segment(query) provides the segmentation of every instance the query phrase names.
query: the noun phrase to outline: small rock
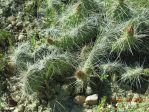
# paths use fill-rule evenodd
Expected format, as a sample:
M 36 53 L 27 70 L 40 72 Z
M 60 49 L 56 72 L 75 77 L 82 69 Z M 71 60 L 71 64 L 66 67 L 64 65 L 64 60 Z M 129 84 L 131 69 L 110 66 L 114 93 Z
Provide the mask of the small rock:
M 9 19 L 8 20 L 9 22 L 16 21 L 16 17 L 15 16 L 11 16 L 7 18 Z
M 83 105 L 85 102 L 86 97 L 84 96 L 79 95 L 75 97 L 74 100 L 75 103 L 81 105 Z
M 22 33 L 18 36 L 18 40 L 23 40 L 25 37 Z
M 7 69 L 9 73 L 14 73 L 14 72 L 16 69 L 16 64 L 12 62 L 8 62 L 6 67 L 6 71 Z
M 112 105 L 108 105 L 107 108 L 111 109 L 112 107 Z
M 85 100 L 85 103 L 88 105 L 94 105 L 98 103 L 98 94 L 92 94 L 94 95 L 87 96 Z
M 8 22 L 12 24 L 14 26 L 16 23 L 16 17 L 15 16 L 12 16 L 8 17 Z

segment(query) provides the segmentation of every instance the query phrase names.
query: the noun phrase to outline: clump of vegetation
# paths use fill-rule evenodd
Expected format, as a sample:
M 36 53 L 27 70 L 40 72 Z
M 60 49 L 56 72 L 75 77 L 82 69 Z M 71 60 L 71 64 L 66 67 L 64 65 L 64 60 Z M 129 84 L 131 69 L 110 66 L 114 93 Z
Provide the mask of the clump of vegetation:
M 18 70 L 23 69 L 25 69 L 27 67 L 27 63 L 33 63 L 33 58 L 31 54 L 31 50 L 30 52 L 31 48 L 31 45 L 28 43 L 21 43 L 23 44 L 19 44 L 18 47 L 13 48 L 15 49 L 13 53 L 9 56 L 9 62 L 8 62 L 10 66 L 15 66 L 11 68 L 17 68 Z
M 128 20 L 132 17 L 132 12 L 130 8 L 129 10 L 129 7 L 123 2 L 126 0 L 119 0 L 119 2 L 116 8 L 113 13 L 114 13 L 113 16 L 114 19 L 119 22 L 123 21 L 127 21 Z
M 63 53 L 57 48 L 53 46 L 40 45 L 34 48 L 32 47 L 30 43 L 21 43 L 23 44 L 19 45 L 17 49 L 15 49 L 15 51 L 10 58 L 11 62 L 14 63 L 14 64 L 18 70 L 18 73 L 20 73 L 19 79 L 20 81 L 19 82 L 21 86 L 23 95 L 27 95 L 32 94 L 35 92 L 39 92 L 43 87 L 44 86 L 46 86 L 46 89 L 48 89 L 49 81 L 51 80 L 55 80 L 59 81 L 60 79 L 64 79 L 63 80 L 67 77 L 71 77 L 72 74 L 75 68 L 73 67 L 75 66 L 73 60 L 69 54 L 67 53 Z
M 121 63 L 115 62 L 107 62 L 109 63 L 104 63 L 99 66 L 99 70 L 100 68 L 102 72 L 104 74 L 122 74 L 124 71 L 123 65 Z
M 132 54 L 132 49 L 135 49 L 140 46 L 137 45 L 141 44 L 141 39 L 134 36 L 134 30 L 133 26 L 128 26 L 127 30 L 126 28 L 127 31 L 123 31 L 125 32 L 121 35 L 122 37 L 117 39 L 112 46 L 112 51 L 114 51 L 118 53 L 125 52 L 126 51 L 130 51 Z
M 96 39 L 99 23 L 99 19 L 102 17 L 96 12 L 101 11 L 101 9 L 102 5 L 98 5 L 96 1 L 91 1 L 93 2 L 87 1 L 81 1 L 77 2 L 72 2 L 71 1 L 70 6 L 63 6 L 61 14 L 57 10 L 55 9 L 55 13 L 49 12 L 51 13 L 55 16 L 57 16 L 53 22 L 52 19 L 50 23 L 52 27 L 48 29 L 49 33 L 49 35 L 48 42 L 53 45 L 55 45 L 61 48 L 69 50 L 70 49 L 79 48 L 85 44 L 91 42 L 89 41 L 94 41 L 95 37 Z M 54 2 L 49 2 L 48 7 L 54 9 L 54 8 L 52 8 Z M 58 8 L 61 9 L 61 7 Z M 53 11 L 52 9 L 51 11 Z M 56 28 L 53 28 L 54 27 Z
M 146 73 L 142 67 L 138 67 L 132 68 L 127 67 L 126 70 L 126 71 L 123 75 L 122 73 L 121 81 L 127 84 L 130 84 L 132 86 L 136 86 L 137 88 L 141 88 L 142 84 L 141 86 L 142 82 L 145 82 L 146 81 L 144 77 L 142 76 L 148 76 L 148 73 L 146 69 Z
M 145 84 L 147 86 L 149 71 L 148 59 L 149 43 L 149 17 L 148 2 L 144 0 L 140 1 L 132 0 L 134 1 L 122 0 L 68 0 L 38 0 L 28 1 L 25 2 L 24 16 L 30 20 L 40 21 L 42 25 L 37 30 L 31 38 L 31 43 L 30 40 L 24 40 L 13 45 L 10 32 L 4 30 L 0 30 L 0 76 L 2 72 L 8 75 L 11 71 L 14 74 L 7 79 L 12 81 L 12 86 L 14 83 L 16 87 L 11 87 L 13 88 L 12 92 L 16 90 L 21 93 L 19 101 L 24 97 L 32 97 L 36 94 L 36 99 L 39 98 L 40 103 L 46 102 L 50 102 L 51 107 L 54 108 L 53 103 L 55 100 L 63 109 L 63 106 L 58 102 L 59 100 L 63 102 L 68 101 L 70 104 L 65 104 L 69 106 L 72 103 L 72 97 L 79 95 L 84 95 L 83 101 L 86 96 L 93 94 L 98 94 L 99 98 L 104 97 L 100 101 L 99 105 L 96 107 L 94 111 L 103 111 L 105 110 L 110 111 L 114 109 L 106 107 L 106 103 L 110 96 L 103 97 L 104 95 L 100 93 L 103 88 L 109 88 L 104 85 L 110 85 L 112 90 L 113 85 L 118 85 L 118 88 L 121 89 L 121 84 L 132 87 L 131 89 L 143 89 Z M 10 24 L 8 28 L 12 27 L 16 28 L 18 24 L 14 23 L 14 25 Z M 28 29 L 25 29 L 20 32 L 25 35 Z M 44 13 L 40 15 L 38 11 L 42 9 Z M 36 25 L 28 24 L 36 30 Z M 143 63 L 141 67 L 135 64 L 137 63 Z M 9 46 L 11 47 L 10 52 L 7 52 Z M 36 40 L 36 34 L 40 37 Z M 19 21 L 17 16 L 15 22 Z M 27 23 L 26 23 L 21 26 L 25 27 Z M 9 59 L 5 59 L 5 55 Z M 18 95 L 11 95 L 14 97 Z M 39 34 L 36 32 L 39 31 Z M 1 102 L 0 107 L 1 109 Z

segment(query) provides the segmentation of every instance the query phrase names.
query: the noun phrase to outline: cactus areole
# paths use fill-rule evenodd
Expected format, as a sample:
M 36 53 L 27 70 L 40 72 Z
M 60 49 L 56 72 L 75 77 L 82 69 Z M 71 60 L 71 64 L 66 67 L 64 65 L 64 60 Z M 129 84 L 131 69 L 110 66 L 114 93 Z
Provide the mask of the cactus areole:
M 129 26 L 127 30 L 127 34 L 130 36 L 134 36 L 134 30 L 133 26 Z

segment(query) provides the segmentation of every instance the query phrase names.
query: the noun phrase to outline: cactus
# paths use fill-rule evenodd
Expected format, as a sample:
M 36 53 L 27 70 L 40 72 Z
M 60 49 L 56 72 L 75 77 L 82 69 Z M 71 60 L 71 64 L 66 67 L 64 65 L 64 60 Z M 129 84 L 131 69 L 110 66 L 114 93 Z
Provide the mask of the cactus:
M 35 64 L 37 65 L 29 66 L 27 67 L 27 71 L 23 73 L 23 72 L 21 73 L 20 82 L 21 87 L 22 91 L 21 91 L 24 96 L 31 94 L 34 92 L 37 92 L 39 89 L 42 83 L 45 83 L 41 81 L 43 81 L 43 78 L 41 74 L 42 66 L 38 65 L 40 64 Z
M 99 69 L 101 70 L 103 74 L 122 74 L 124 71 L 122 64 L 121 64 L 117 62 L 110 62 L 106 63 L 104 65 L 104 63 L 99 65 Z
M 96 38 L 99 24 L 99 19 L 102 17 L 97 13 L 97 9 L 95 12 L 95 6 L 96 5 L 100 3 L 96 2 L 93 0 L 90 5 L 90 1 L 86 2 L 86 1 L 79 2 L 81 1 L 74 3 L 76 4 L 71 5 L 61 14 L 57 20 L 56 24 L 54 29 L 52 24 L 52 28 L 46 29 L 49 31 L 50 39 L 48 38 L 49 43 L 57 46 L 61 48 L 66 49 L 68 50 L 73 48 L 74 50 L 77 46 L 77 48 L 89 42 L 94 40 Z M 99 10 L 101 10 L 100 5 L 96 7 L 96 8 L 100 8 Z M 86 7 L 89 5 L 91 8 Z
M 145 8 L 148 8 L 149 6 L 149 1 L 144 0 L 138 1 L 139 0 L 135 0 L 131 1 L 132 3 L 131 4 L 134 9 L 138 11 L 138 10 L 142 9 L 141 10 Z
M 65 6 L 64 3 L 63 4 L 60 0 L 54 1 L 56 0 L 48 0 L 44 1 L 46 2 L 46 11 L 47 25 L 50 26 L 48 25 L 52 26 L 56 26 L 57 25 L 57 21 L 59 17 L 59 14 L 63 13 L 64 11 Z
M 79 25 L 73 28 L 71 28 L 71 30 L 65 34 L 64 35 L 64 36 L 58 39 L 54 40 L 53 40 L 52 44 L 58 46 L 59 48 L 66 49 L 74 49 L 74 47 L 78 47 L 83 45 L 95 39 L 97 34 L 97 31 L 98 23 L 96 19 L 97 18 L 90 18 L 88 19 L 84 22 L 83 22 Z
M 54 54 L 59 53 L 58 49 L 55 48 L 57 47 L 52 46 L 48 46 L 44 44 L 43 45 L 37 46 L 32 54 L 32 56 L 33 56 L 35 61 L 41 60 L 42 59 L 48 55 L 52 53 Z
M 122 52 L 130 51 L 133 55 L 133 50 L 138 48 L 139 46 L 140 43 L 141 45 L 141 39 L 139 37 L 135 37 L 134 34 L 133 26 L 129 26 L 125 32 L 124 30 L 124 32 L 121 36 L 121 38 L 119 38 L 116 40 L 117 41 L 113 43 L 112 48 L 112 53 L 114 51 L 118 53 L 119 54 Z
M 101 6 L 100 2 L 98 2 L 95 0 L 83 0 L 79 1 L 75 3 L 74 3 L 68 7 L 64 13 L 63 13 L 58 21 L 59 22 L 61 22 L 59 23 L 63 25 L 61 26 L 65 26 L 62 28 L 66 29 L 64 28 L 68 28 L 68 26 L 71 27 L 69 26 L 73 27 L 77 25 L 81 22 L 85 20 L 84 19 L 89 17 L 96 16 L 98 15 L 98 17 L 100 17 L 99 14 L 98 13 L 99 11 L 102 12 L 102 4 Z
M 80 67 L 79 68 L 75 73 L 75 76 L 78 83 L 78 86 L 76 87 L 80 86 L 80 89 L 83 88 L 81 89 L 85 88 L 90 81 L 91 76 L 92 77 L 96 77 L 97 75 L 97 74 L 94 70 L 95 65 L 99 63 L 102 60 L 104 60 L 104 57 L 105 59 L 107 54 L 108 56 L 109 44 L 107 37 L 102 37 L 104 38 L 98 37 L 98 39 L 97 39 L 95 44 L 89 54 L 83 65 Z
M 43 85 L 48 86 L 48 82 L 51 80 L 62 81 L 61 79 L 65 79 L 67 77 L 71 77 L 71 75 L 73 72 L 75 68 L 74 67 L 72 59 L 69 57 L 68 53 L 62 54 L 56 47 L 52 46 L 46 46 L 42 45 L 44 46 L 39 46 L 39 48 L 35 50 L 32 54 L 34 63 L 26 64 L 27 65 L 27 69 L 23 71 L 21 71 L 21 76 L 20 76 L 22 92 L 24 95 L 28 95 L 33 93 L 35 92 L 39 92 L 42 88 Z
M 104 36 L 106 37 L 101 37 L 99 36 L 94 45 L 92 49 L 88 55 L 87 59 L 85 61 L 82 65 L 83 66 L 78 67 L 78 68 L 74 75 L 75 75 L 76 80 L 77 84 L 76 82 L 77 91 L 76 89 L 77 94 L 79 91 L 79 93 L 83 91 L 85 88 L 86 90 L 87 85 L 91 83 L 91 82 L 93 83 L 95 82 L 92 82 L 91 77 L 97 77 L 99 78 L 98 74 L 95 70 L 95 66 L 99 64 L 102 60 L 105 60 L 108 54 L 109 48 L 110 50 L 110 45 L 108 37 Z
M 41 0 L 34 0 L 30 2 L 29 9 L 36 8 L 30 13 L 36 13 L 33 15 L 37 16 L 37 5 L 42 7 L 46 6 L 46 14 L 44 20 L 46 19 L 46 22 L 42 28 L 48 33 L 38 42 L 33 36 L 32 42 L 26 42 L 18 44 L 13 50 L 13 53 L 9 55 L 9 61 L 8 63 L 9 67 L 5 66 L 6 70 L 13 68 L 16 68 L 18 72 L 15 72 L 17 77 L 17 83 L 20 88 L 18 90 L 25 96 L 31 96 L 35 93 L 37 93 L 39 98 L 42 98 L 48 100 L 63 100 L 63 93 L 59 92 L 59 90 L 63 90 L 63 86 L 68 84 L 73 85 L 73 89 L 76 89 L 76 93 L 72 90 L 66 95 L 65 93 L 65 98 L 70 95 L 83 94 L 87 95 L 96 93 L 100 95 L 101 86 L 107 89 L 107 84 L 99 85 L 102 83 L 112 82 L 112 86 L 120 83 L 115 83 L 119 78 L 122 84 L 126 84 L 140 88 L 147 78 L 149 73 L 148 64 L 148 59 L 145 57 L 143 66 L 137 66 L 134 64 L 146 56 L 147 57 L 149 49 L 148 39 L 149 35 L 148 28 L 149 30 L 149 21 L 147 20 L 149 17 L 148 9 L 140 5 L 136 6 L 137 10 L 133 9 L 135 7 L 132 3 L 137 1 L 119 0 L 47 0 L 45 1 Z M 0 38 L 5 36 L 7 32 L 3 33 L 0 32 Z M 0 67 L 0 72 L 4 70 L 4 66 Z M 2 43 L 4 38 L 0 39 L 0 46 Z M 3 61 L 0 56 L 0 62 L 4 62 Z M 127 67 L 122 64 L 126 62 Z
M 123 75 L 122 73 L 121 81 L 127 84 L 130 84 L 132 86 L 136 86 L 137 88 L 141 88 L 142 81 L 144 81 L 146 80 L 142 77 L 145 76 L 149 73 L 145 72 L 146 71 L 142 68 L 144 67 L 137 67 L 137 66 L 134 68 L 126 67 L 126 69 L 125 67 L 126 71 Z
M 22 69 L 26 69 L 27 65 L 27 63 L 33 63 L 34 62 L 33 58 L 31 54 L 31 45 L 27 42 L 28 43 L 23 43 L 19 44 L 17 48 L 15 48 L 13 54 L 12 53 L 9 57 L 9 61 L 12 65 L 17 66 L 16 68 L 24 70 Z
M 113 17 L 116 21 L 121 22 L 121 21 L 125 21 L 129 20 L 132 16 L 132 12 L 124 2 L 124 0 L 119 0 L 119 4 L 118 5 L 114 11 L 113 13 Z
M 80 52 L 79 58 L 81 61 L 81 62 L 86 60 L 88 56 L 88 55 L 92 49 L 93 45 L 91 44 L 87 45 L 86 45 L 83 47 L 82 48 Z
M 70 26 L 75 26 L 73 25 L 77 24 L 82 21 L 84 17 L 81 15 L 79 11 L 78 11 L 82 3 L 80 1 L 76 3 L 71 5 L 67 8 L 66 9 L 64 13 L 62 13 L 60 17 L 57 21 L 57 22 L 63 29 L 67 29 L 69 25 Z
M 120 54 L 123 52 L 131 52 L 133 55 L 133 52 L 137 52 L 141 50 L 141 49 L 145 49 L 145 51 L 148 50 L 148 42 L 146 40 L 148 35 L 145 31 L 143 27 L 147 26 L 147 22 L 145 18 L 146 18 L 145 11 L 143 11 L 135 17 L 126 22 L 121 24 L 119 29 L 119 33 L 116 38 L 116 42 L 115 40 L 112 45 L 112 50 L 110 51 Z M 141 25 L 143 24 L 144 26 Z

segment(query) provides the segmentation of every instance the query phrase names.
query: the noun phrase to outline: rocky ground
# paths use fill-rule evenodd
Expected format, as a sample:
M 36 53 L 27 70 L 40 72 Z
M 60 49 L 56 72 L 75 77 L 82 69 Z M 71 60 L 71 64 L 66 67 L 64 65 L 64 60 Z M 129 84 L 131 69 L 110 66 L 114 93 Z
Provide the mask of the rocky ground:
M 53 81 L 51 86 L 53 93 L 51 97 L 55 98 L 48 102 L 42 98 L 37 99 L 36 94 L 34 95 L 35 97 L 22 98 L 22 96 L 19 89 L 20 89 L 16 82 L 19 77 L 12 72 L 13 68 L 7 66 L 7 63 L 5 68 L 0 73 L 0 108 L 1 112 L 49 112 L 50 110 L 53 112 L 101 112 L 99 111 L 108 112 L 128 112 L 127 109 L 139 109 L 144 111 L 141 112 L 145 112 L 149 111 L 148 104 L 148 91 L 147 89 L 139 91 L 133 91 L 131 87 L 123 87 L 117 83 L 112 82 L 105 82 L 107 88 L 93 90 L 89 87 L 87 87 L 86 94 L 74 94 L 74 90 L 73 86 L 70 86 L 71 82 L 65 83 L 60 83 Z M 46 32 L 46 19 L 44 16 L 45 11 L 44 10 L 44 5 L 39 8 L 38 11 L 36 6 L 33 1 L 25 0 L 0 0 L 0 30 L 5 30 L 10 35 L 9 37 L 13 43 L 7 43 L 3 44 L 0 43 L 3 54 L 8 54 L 12 52 L 10 47 L 11 45 L 15 46 L 16 42 L 17 43 L 23 42 L 27 40 L 32 40 L 32 37 L 35 36 L 37 40 L 44 36 L 48 38 L 48 32 Z M 103 96 L 107 96 L 108 103 L 105 104 Z M 100 86 L 96 84 L 97 88 Z M 39 95 L 43 98 L 45 96 Z M 102 101 L 100 102 L 98 106 L 98 101 Z

